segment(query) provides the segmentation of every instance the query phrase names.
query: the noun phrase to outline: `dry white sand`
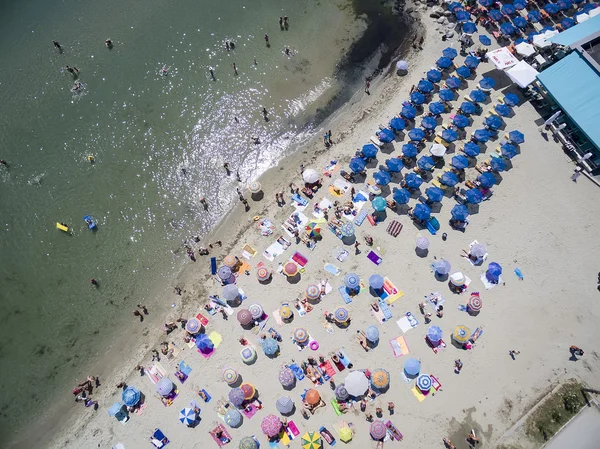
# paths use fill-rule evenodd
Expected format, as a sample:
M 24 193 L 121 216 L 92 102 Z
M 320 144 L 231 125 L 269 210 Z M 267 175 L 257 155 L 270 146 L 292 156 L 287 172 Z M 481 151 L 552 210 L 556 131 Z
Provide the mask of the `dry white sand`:
M 305 317 L 296 316 L 292 324 L 277 326 L 272 316 L 268 322 L 283 335 L 280 356 L 269 360 L 258 347 L 258 362 L 250 366 L 242 364 L 238 339 L 242 335 L 257 347 L 258 336 L 241 328 L 234 315 L 227 321 L 212 316 L 207 331 L 221 333 L 223 342 L 209 361 L 187 347 L 176 359 L 188 362 L 194 370 L 183 387 L 173 378 L 174 365 L 162 361 L 181 393 L 168 409 L 157 399 L 153 383 L 131 370 L 139 362 L 151 366 L 148 344 L 158 338 L 156 329 L 150 329 L 146 344 L 122 363 L 95 396 L 102 403 L 97 413 L 78 404 L 77 417 L 60 424 L 50 448 L 108 448 L 121 441 L 127 449 L 150 447 L 149 437 L 157 426 L 171 439 L 170 448 L 215 447 L 207 431 L 219 420 L 212 406 L 230 390 L 220 377 L 224 367 L 233 367 L 256 388 L 265 407 L 238 429 L 230 429 L 234 449 L 243 436 L 256 435 L 264 449 L 269 445 L 259 426 L 263 417 L 276 412 L 275 400 L 287 394 L 300 406 L 300 394 L 312 385 L 306 379 L 287 393 L 276 380 L 281 365 L 344 348 L 357 369 L 385 368 L 391 375 L 391 388 L 367 407 L 372 414 L 377 406 L 384 408 L 384 420 L 391 419 L 404 435 L 403 446 L 417 448 L 443 447 L 442 438 L 451 434 L 457 447 L 465 447 L 465 430 L 475 428 L 485 447 L 491 447 L 548 386 L 565 377 L 576 376 L 591 383 L 600 365 L 594 346 L 599 337 L 596 280 L 598 269 L 600 204 L 596 186 L 583 177 L 576 183 L 569 180 L 573 167 L 557 144 L 545 140 L 536 129 L 539 118 L 532 106 L 526 103 L 516 108 L 516 116 L 505 119 L 506 131 L 520 129 L 527 139 L 513 162 L 514 168 L 501 174 L 502 182 L 493 188 L 493 198 L 482 203 L 477 214 L 472 215 L 465 233 L 450 230 L 448 220 L 455 200 L 445 197 L 437 217 L 448 236 L 447 242 L 415 227 L 407 216 L 388 211 L 387 221 L 373 228 L 366 220 L 357 231 L 363 253 L 355 255 L 352 247 L 346 247 L 350 254 L 344 262 L 338 262 L 330 254 L 343 243 L 326 229 L 314 252 L 295 244 L 271 263 L 261 255 L 282 231 L 280 224 L 291 212 L 287 183 L 300 184 L 299 162 L 321 171 L 328 161 L 336 158 L 344 169 L 353 153 L 373 135 L 379 124 L 384 124 L 399 111 L 411 88 L 451 42 L 442 42 L 430 26 L 424 50 L 411 58 L 411 74 L 402 80 L 394 75 L 372 89 L 372 95 L 358 94 L 331 126 L 336 144 L 324 154 L 316 155 L 319 142 L 287 160 L 261 179 L 266 197 L 245 214 L 240 210 L 229 216 L 215 236 L 226 242 L 219 255 L 219 261 L 228 253 L 239 255 L 247 242 L 259 252 L 250 262 L 251 276 L 240 275 L 238 284 L 248 295 L 245 306 L 259 302 L 269 314 L 282 303 L 302 296 L 307 285 L 327 278 L 335 289 Z M 348 307 L 353 318 L 350 327 L 327 334 L 323 324 L 323 312 L 344 305 L 337 290 L 347 272 L 356 272 L 365 283 L 373 272 L 387 276 L 405 295 L 392 305 L 393 320 L 379 325 L 369 312 L 370 294 L 363 291 Z M 422 372 L 435 375 L 444 387 L 420 403 L 400 376 L 407 356 L 394 358 L 388 341 L 403 334 L 413 356 L 422 361 Z M 480 291 L 483 302 L 483 312 L 475 318 L 457 309 L 470 295 L 452 295 L 446 283 L 436 281 L 429 267 L 435 257 L 449 260 L 453 271 L 461 271 L 473 280 L 468 291 Z M 433 324 L 441 326 L 448 347 L 435 355 L 423 340 L 427 329 L 416 305 L 431 291 L 441 291 L 446 300 L 444 318 L 433 317 Z M 188 316 L 200 311 L 207 293 L 220 293 L 220 288 L 208 275 L 208 258 L 203 258 L 179 279 L 185 284 Z M 120 391 L 112 388 L 116 381 L 124 379 L 144 392 L 147 408 L 124 425 L 107 415 L 107 409 L 120 398 Z M 504 266 L 503 283 L 487 291 L 479 278 L 487 267 L 474 267 L 460 255 L 474 239 L 488 246 L 489 259 Z M 285 277 L 276 273 L 268 286 L 257 283 L 255 265 L 262 261 L 274 270 L 298 249 L 310 260 L 298 284 L 290 284 Z M 292 418 L 302 433 L 325 426 L 334 434 L 338 418 L 329 403 L 334 394 L 326 383 L 318 389 L 328 405 L 306 421 L 298 411 Z M 202 422 L 193 430 L 178 422 L 178 412 L 197 397 L 198 388 L 206 388 L 214 399 L 202 407 Z M 472 351 L 462 351 L 450 345 L 450 333 L 459 324 L 484 327 L 484 333 Z M 374 447 L 363 412 L 354 411 L 342 417 L 355 425 L 356 434 L 351 447 Z M 366 354 L 355 340 L 355 331 L 376 323 L 381 333 L 379 346 Z M 289 340 L 294 328 L 304 326 L 322 346 L 317 352 L 297 350 Z M 508 80 L 490 64 L 483 64 L 477 70 L 478 78 L 460 91 L 462 95 L 473 89 L 486 72 L 501 84 L 491 95 L 496 100 Z M 379 268 L 366 258 L 368 250 L 362 237 L 367 232 L 386 250 Z M 263 238 L 249 219 L 256 214 L 270 218 L 276 225 L 275 234 Z M 404 335 L 395 322 L 409 310 L 419 318 L 419 325 Z M 415 239 L 422 234 L 432 242 L 427 258 L 415 255 Z M 396 239 L 386 233 L 387 222 L 397 218 L 405 227 Z M 568 347 L 574 343 L 587 352 L 579 362 L 569 361 Z M 274 191 L 285 190 L 288 204 L 280 209 L 274 204 Z M 342 274 L 334 278 L 322 269 L 328 261 L 341 268 Z M 460 357 L 465 366 L 459 376 L 453 372 L 453 361 Z M 486 152 L 478 160 L 488 159 L 498 143 L 488 142 Z M 176 331 L 166 339 L 182 344 L 182 331 Z M 386 410 L 388 401 L 396 402 L 396 413 L 390 417 Z M 474 116 L 474 125 L 468 131 L 481 127 L 483 116 Z M 525 278 L 520 282 L 512 272 L 518 265 Z M 521 351 L 514 362 L 507 353 L 512 349 Z M 398 155 L 403 142 L 395 142 L 392 155 Z M 333 197 L 323 188 L 314 198 Z M 333 377 L 338 384 L 343 381 L 346 371 Z M 473 179 L 478 173 L 468 168 L 467 179 Z M 380 164 L 389 156 L 379 153 Z M 313 200 L 305 213 L 310 217 Z

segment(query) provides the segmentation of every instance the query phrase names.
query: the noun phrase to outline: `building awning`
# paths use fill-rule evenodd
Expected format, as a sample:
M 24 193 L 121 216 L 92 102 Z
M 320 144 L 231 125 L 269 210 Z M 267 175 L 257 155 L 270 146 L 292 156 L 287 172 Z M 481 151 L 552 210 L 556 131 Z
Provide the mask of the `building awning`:
M 600 110 L 598 106 L 600 99 L 600 75 L 576 50 L 543 71 L 536 77 L 561 108 L 582 131 L 595 147 L 600 148 Z
M 570 46 L 596 33 L 600 32 L 600 15 L 597 15 L 585 21 L 564 31 L 563 31 L 548 40 L 553 43 L 565 46 Z

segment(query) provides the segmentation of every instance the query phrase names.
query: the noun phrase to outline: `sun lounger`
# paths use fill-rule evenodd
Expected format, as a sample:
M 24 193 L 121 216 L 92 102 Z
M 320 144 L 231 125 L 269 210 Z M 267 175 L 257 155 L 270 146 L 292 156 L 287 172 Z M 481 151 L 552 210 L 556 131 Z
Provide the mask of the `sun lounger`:
M 437 231 L 441 228 L 439 222 L 436 217 L 431 216 L 427 222 L 427 228 L 429 232 L 433 235 L 436 235 Z
M 397 237 L 400 233 L 402 231 L 403 225 L 399 222 L 395 220 L 393 220 L 388 226 L 386 230 L 387 233 L 394 237 Z
M 352 299 L 344 285 L 343 285 L 338 288 L 338 290 L 342 297 L 343 301 L 347 304 L 351 303 L 352 301 Z
M 338 352 L 338 356 L 340 359 L 340 361 L 347 369 L 352 363 L 348 357 L 347 356 L 343 349 L 340 349 Z M 341 355 L 342 357 L 339 356 Z

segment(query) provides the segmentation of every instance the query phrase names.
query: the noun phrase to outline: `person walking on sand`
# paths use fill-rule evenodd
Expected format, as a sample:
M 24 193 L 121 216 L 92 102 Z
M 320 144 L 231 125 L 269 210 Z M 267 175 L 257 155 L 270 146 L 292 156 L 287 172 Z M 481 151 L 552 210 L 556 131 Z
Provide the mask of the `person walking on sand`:
M 236 62 L 232 63 L 232 66 L 234 70 L 234 73 L 237 77 L 238 73 L 237 68 L 235 63 Z
M 369 95 L 370 95 L 370 79 L 367 77 L 365 80 L 365 87 L 364 92 Z
M 138 317 L 140 318 L 140 322 L 143 322 L 144 318 L 142 314 L 141 314 L 139 310 L 135 309 L 134 311 L 133 309 L 133 315 Z
M 144 315 L 148 315 L 149 313 L 147 307 L 143 305 L 139 304 L 136 306 L 143 311 Z
M 520 354 L 520 351 L 516 350 L 509 350 L 509 354 L 512 359 L 515 360 L 516 358 L 515 356 Z
M 268 119 L 268 112 L 266 108 L 264 106 L 262 109 L 262 113 L 265 120 L 266 122 Z
M 584 355 L 584 351 L 580 348 L 574 345 L 572 345 L 569 349 L 570 352 L 573 358 L 574 357 L 578 355 L 580 357 Z
M 330 129 L 327 134 L 328 136 L 328 141 L 330 145 L 333 145 L 332 137 L 332 133 Z

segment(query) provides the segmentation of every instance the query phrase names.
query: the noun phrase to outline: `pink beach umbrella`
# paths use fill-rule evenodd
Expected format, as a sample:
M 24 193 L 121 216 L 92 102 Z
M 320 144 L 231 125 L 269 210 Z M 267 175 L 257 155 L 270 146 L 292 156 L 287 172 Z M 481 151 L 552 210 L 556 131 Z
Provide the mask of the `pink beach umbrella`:
M 281 429 L 281 422 L 279 418 L 272 414 L 267 416 L 262 420 L 261 424 L 261 428 L 264 433 L 269 437 L 274 437 L 278 435 Z
M 295 276 L 298 272 L 298 267 L 296 263 L 289 261 L 291 262 L 287 262 L 284 266 L 284 274 L 287 276 L 291 277 Z

